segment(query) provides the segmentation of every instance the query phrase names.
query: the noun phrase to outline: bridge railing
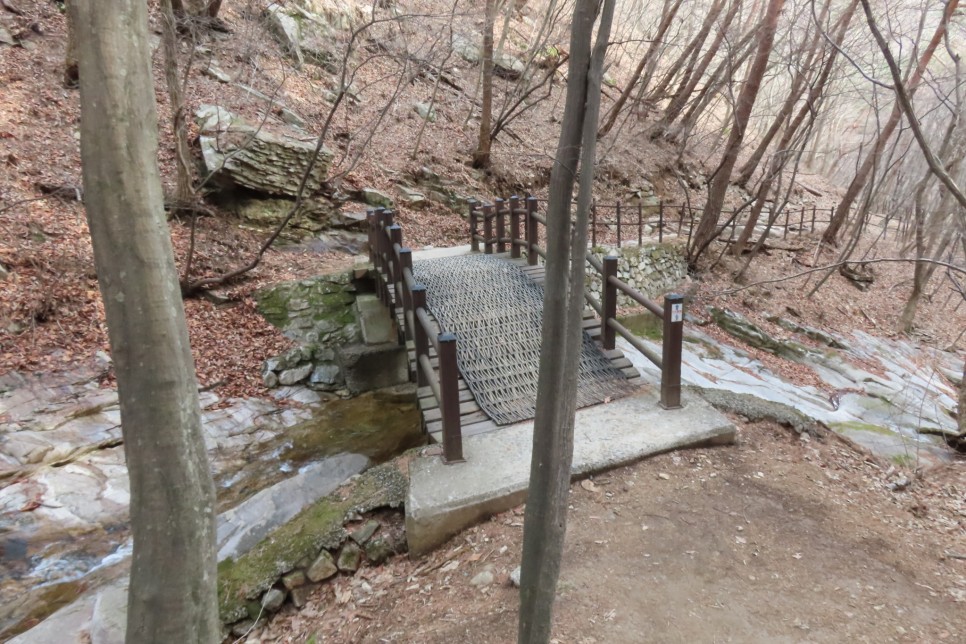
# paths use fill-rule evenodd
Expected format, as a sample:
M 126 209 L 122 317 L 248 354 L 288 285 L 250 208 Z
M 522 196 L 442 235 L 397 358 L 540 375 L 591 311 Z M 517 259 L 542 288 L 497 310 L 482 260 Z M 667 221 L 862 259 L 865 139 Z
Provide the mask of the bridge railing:
M 412 268 L 412 251 L 403 245 L 402 228 L 394 222 L 394 212 L 383 208 L 367 211 L 370 259 L 374 267 L 378 294 L 393 316 L 397 319 L 397 307 L 401 305 L 405 339 L 413 341 L 415 352 L 415 379 L 418 387 L 429 387 L 439 405 L 442 423 L 443 445 L 443 458 L 446 463 L 463 462 L 461 424 L 460 419 L 458 370 L 456 352 L 456 335 L 441 330 L 437 333 L 426 305 L 427 288 L 415 279 Z M 433 366 L 431 348 L 436 351 L 437 365 Z
M 601 301 L 585 290 L 585 299 L 601 319 L 601 342 L 605 350 L 614 350 L 617 333 L 661 370 L 660 398 L 662 406 L 668 409 L 681 408 L 681 372 L 684 312 L 682 295 L 673 293 L 665 295 L 663 306 L 651 300 L 619 278 L 617 274 L 618 257 L 609 255 L 601 261 L 587 251 L 586 262 L 602 276 Z M 491 204 L 469 200 L 469 224 L 472 251 L 480 251 L 481 244 L 485 253 L 506 252 L 508 248 L 512 259 L 521 258 L 521 250 L 525 251 L 528 265 L 537 265 L 539 257 L 546 258 L 546 250 L 539 245 L 541 238 L 539 226 L 546 227 L 546 218 L 538 214 L 538 200 L 531 196 L 523 200 L 513 195 L 509 200 L 497 199 Z M 617 303 L 618 291 L 626 295 L 663 321 L 662 351 L 660 356 L 617 320 Z M 510 221 L 509 236 L 506 236 L 506 221 Z

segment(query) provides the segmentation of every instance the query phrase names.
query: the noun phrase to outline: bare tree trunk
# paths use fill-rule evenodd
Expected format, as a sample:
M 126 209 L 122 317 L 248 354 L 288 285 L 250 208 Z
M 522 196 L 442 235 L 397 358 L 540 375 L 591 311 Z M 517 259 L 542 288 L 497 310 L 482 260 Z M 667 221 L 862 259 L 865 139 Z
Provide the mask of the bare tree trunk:
M 581 345 L 584 278 L 588 214 L 591 196 L 604 55 L 607 48 L 615 0 L 604 0 L 592 53 L 591 45 L 598 6 L 596 0 L 576 0 L 572 25 L 567 94 L 556 158 L 552 171 L 547 216 L 547 263 L 539 377 L 528 500 L 526 508 L 522 564 L 518 642 L 525 644 L 549 643 L 553 606 L 562 555 L 572 461 L 577 371 Z M 576 224 L 571 225 L 570 209 L 572 190 L 579 171 L 580 182 Z
M 478 140 L 478 146 L 473 156 L 473 168 L 487 168 L 490 164 L 492 115 L 493 50 L 494 46 L 493 36 L 496 6 L 496 0 L 486 0 L 486 13 L 483 37 L 482 81 L 482 101 L 481 116 Z
M 873 147 L 862 163 L 837 207 L 829 225 L 822 237 L 823 243 L 837 244 L 839 232 L 847 219 L 852 206 L 868 180 L 876 159 L 881 154 L 899 123 L 904 109 L 897 98 L 889 117 L 879 134 Z M 911 98 L 921 82 L 923 75 L 946 31 L 950 18 L 959 4 L 959 0 L 949 0 L 944 10 L 942 18 L 932 38 L 923 52 L 911 77 L 905 84 L 905 90 Z
M 799 66 L 786 99 L 771 125 L 750 157 L 739 171 L 734 183 L 743 187 L 747 185 L 760 163 L 772 141 L 790 117 L 794 108 L 806 90 L 813 63 L 820 49 L 821 28 L 817 24 L 807 49 L 807 55 L 804 62 Z M 839 25 L 832 31 L 839 32 L 844 23 L 846 31 L 859 0 L 854 0 L 839 20 Z M 824 21 L 830 8 L 831 0 L 827 0 L 823 5 L 819 20 Z M 833 50 L 826 55 L 834 59 L 838 50 Z M 841 43 L 841 38 L 836 37 L 837 42 Z
M 612 129 L 623 107 L 640 80 L 642 89 L 646 89 L 649 78 L 641 78 L 646 68 L 651 67 L 651 63 L 657 59 L 656 55 L 669 28 L 683 0 L 670 0 L 665 0 L 662 19 L 653 38 L 650 43 L 646 52 L 642 58 L 623 91 L 608 113 L 605 123 L 600 129 L 597 137 L 603 137 Z
M 169 98 L 176 155 L 177 183 L 175 198 L 175 210 L 188 208 L 193 200 L 194 192 L 191 171 L 191 157 L 186 120 L 186 114 L 179 70 L 177 24 L 170 0 L 160 0 L 162 31 L 162 42 L 165 67 L 165 75 Z
M 731 24 L 741 7 L 741 0 L 733 0 L 731 7 L 724 17 L 715 38 L 696 67 L 690 66 L 686 69 L 679 85 L 667 107 L 664 115 L 660 122 L 656 124 L 651 134 L 651 138 L 656 138 L 664 134 L 685 108 L 701 79 L 717 54 L 728 33 Z
M 150 60 L 147 4 L 140 0 L 71 0 L 80 63 L 81 149 L 86 209 L 117 379 L 124 444 L 131 487 L 130 510 L 134 546 L 128 602 L 127 642 L 132 644 L 213 643 L 221 641 L 216 596 L 214 490 L 202 436 L 197 384 L 168 230 L 163 213 L 163 200 L 157 158 L 157 118 Z
M 763 22 L 757 51 L 736 104 L 734 115 L 734 124 L 725 147 L 722 160 L 715 173 L 708 190 L 708 198 L 696 231 L 692 248 L 689 252 L 689 263 L 693 266 L 701 254 L 714 238 L 718 219 L 736 160 L 772 49 L 779 16 L 785 0 L 769 0 Z
M 67 9 L 67 43 L 65 55 L 65 65 L 64 70 L 63 83 L 66 88 L 74 88 L 78 86 L 79 77 L 77 47 L 75 30 L 71 16 L 69 5 L 72 0 L 65 0 L 65 6 Z
M 699 31 L 686 46 L 684 50 L 671 66 L 654 89 L 648 95 L 654 100 L 659 100 L 688 61 L 697 57 L 710 31 L 725 5 L 725 0 L 714 0 L 708 14 L 705 18 Z

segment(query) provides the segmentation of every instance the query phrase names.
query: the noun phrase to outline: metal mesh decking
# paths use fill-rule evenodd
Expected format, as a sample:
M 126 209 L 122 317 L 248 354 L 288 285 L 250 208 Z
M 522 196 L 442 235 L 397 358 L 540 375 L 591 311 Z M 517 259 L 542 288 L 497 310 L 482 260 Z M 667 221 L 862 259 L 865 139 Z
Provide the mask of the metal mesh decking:
M 528 278 L 518 266 L 505 260 L 485 255 L 464 256 L 418 261 L 413 266 L 415 279 L 427 287 L 427 305 L 443 328 L 457 335 L 457 359 L 460 372 L 481 407 L 499 426 L 534 418 L 538 376 L 543 300 L 543 288 Z M 584 407 L 626 395 L 633 390 L 623 373 L 611 364 L 588 334 L 584 333 L 577 385 L 577 408 Z

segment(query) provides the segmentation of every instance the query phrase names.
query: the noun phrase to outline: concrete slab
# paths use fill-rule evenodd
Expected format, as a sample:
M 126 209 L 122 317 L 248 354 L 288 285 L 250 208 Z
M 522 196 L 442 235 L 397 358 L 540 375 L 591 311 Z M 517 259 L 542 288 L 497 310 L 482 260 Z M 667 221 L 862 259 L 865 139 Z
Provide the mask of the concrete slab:
M 461 530 L 491 515 L 518 505 L 526 499 L 531 457 L 533 422 L 527 421 L 490 432 L 464 438 L 463 446 L 466 463 L 445 465 L 439 456 L 426 456 L 411 461 L 409 494 L 406 505 L 406 528 L 410 554 L 417 555 L 430 551 Z M 676 449 L 734 442 L 736 427 L 701 399 L 691 394 L 684 394 L 684 408 L 677 410 L 664 410 L 659 406 L 657 393 L 648 389 L 637 395 L 577 411 L 575 423 L 575 441 L 572 474 L 576 478 L 630 463 L 652 455 Z
M 368 345 L 384 344 L 396 339 L 396 331 L 391 317 L 388 310 L 375 294 L 362 294 L 357 296 L 355 304 L 357 312 L 357 318 L 359 322 L 364 342 Z

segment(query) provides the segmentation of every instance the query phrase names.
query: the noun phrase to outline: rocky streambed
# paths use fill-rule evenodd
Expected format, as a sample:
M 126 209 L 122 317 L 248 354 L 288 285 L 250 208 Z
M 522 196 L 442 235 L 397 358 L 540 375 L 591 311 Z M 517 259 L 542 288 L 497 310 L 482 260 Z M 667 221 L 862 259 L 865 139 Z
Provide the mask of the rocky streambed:
M 715 405 L 752 418 L 770 418 L 804 431 L 820 423 L 899 465 L 915 467 L 948 461 L 955 453 L 948 444 L 961 445 L 956 419 L 957 391 L 963 369 L 964 352 L 948 352 L 899 338 L 881 338 L 859 331 L 829 333 L 775 316 L 773 321 L 789 333 L 780 337 L 772 335 L 737 313 L 714 308 L 708 312 L 720 328 L 737 340 L 733 343 L 722 342 L 693 324 L 686 326 L 681 378 Z M 824 384 L 823 388 L 789 382 L 773 372 L 742 347 L 744 343 L 812 369 Z M 653 365 L 625 343 L 622 348 L 638 369 L 656 379 L 660 374 Z M 643 338 L 659 336 L 659 330 L 643 321 L 629 321 Z
M 39 377 L 9 374 L 0 379 L 0 564 L 0 636 L 8 636 L 77 598 L 88 589 L 114 577 L 114 567 L 130 555 L 128 520 L 129 493 L 116 391 L 97 382 L 102 369 L 96 368 L 57 376 Z M 210 392 L 202 393 L 204 438 L 218 491 L 220 555 L 233 556 L 256 544 L 270 529 L 286 521 L 351 476 L 424 440 L 411 388 L 401 387 L 343 399 L 331 396 L 310 406 L 288 405 L 265 399 L 222 399 Z M 305 398 L 300 388 L 277 389 L 279 397 Z

